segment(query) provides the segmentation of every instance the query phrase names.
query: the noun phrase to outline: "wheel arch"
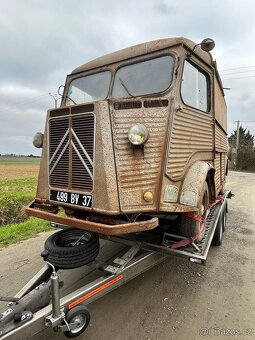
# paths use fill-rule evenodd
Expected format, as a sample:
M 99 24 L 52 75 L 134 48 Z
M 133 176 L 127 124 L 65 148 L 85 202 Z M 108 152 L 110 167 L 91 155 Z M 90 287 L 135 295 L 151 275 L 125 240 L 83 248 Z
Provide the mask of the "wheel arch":
M 216 194 L 215 179 L 214 174 L 215 176 L 215 170 L 212 166 L 207 173 L 207 178 L 206 178 L 208 185 L 210 197 L 210 202 L 214 202 L 216 199 Z
M 209 190 L 210 202 L 215 200 L 215 187 L 214 176 L 215 170 L 211 164 L 207 162 L 203 161 L 197 161 L 190 166 L 185 175 L 180 196 L 180 203 L 185 205 L 189 205 L 198 207 L 198 206 L 201 201 L 202 197 L 202 193 L 205 181 L 207 182 Z

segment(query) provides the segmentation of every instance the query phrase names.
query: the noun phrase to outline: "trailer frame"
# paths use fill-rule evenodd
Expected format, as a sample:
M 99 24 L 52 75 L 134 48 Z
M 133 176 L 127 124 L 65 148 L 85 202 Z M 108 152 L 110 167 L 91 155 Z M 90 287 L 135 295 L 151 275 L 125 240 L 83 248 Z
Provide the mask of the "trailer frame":
M 0 338 L 9 340 L 17 339 L 17 333 L 19 339 L 27 339 L 42 331 L 47 327 L 52 327 L 54 331 L 59 331 L 76 336 L 74 332 L 77 327 L 81 327 L 77 318 L 72 322 L 68 323 L 66 319 L 68 312 L 78 307 L 86 306 L 151 268 L 166 260 L 169 255 L 174 255 L 183 257 L 194 263 L 205 265 L 209 250 L 212 243 L 215 231 L 221 220 L 222 214 L 227 212 L 227 198 L 231 198 L 232 194 L 231 191 L 225 191 L 221 198 L 220 203 L 213 206 L 210 210 L 207 218 L 205 222 L 205 229 L 203 237 L 197 243 L 191 244 L 180 249 L 172 249 L 170 245 L 183 238 L 178 235 L 166 233 L 163 236 L 162 244 L 159 244 L 158 239 L 154 242 L 148 241 L 149 233 L 145 232 L 138 234 L 131 234 L 107 237 L 108 240 L 119 243 L 128 247 L 125 251 L 121 250 L 103 262 L 93 261 L 89 266 L 88 276 L 99 270 L 99 275 L 89 283 L 60 298 L 59 295 L 60 286 L 58 274 L 53 265 L 47 262 L 47 254 L 44 254 L 46 262 L 45 266 L 20 290 L 14 298 L 5 298 L 10 300 L 0 316 Z M 40 294 L 47 294 L 51 291 L 51 303 L 36 311 L 37 303 L 45 303 L 50 297 L 50 292 L 45 301 L 39 299 Z M 13 321 L 19 314 L 20 320 Z M 24 310 L 19 309 L 24 305 Z M 28 306 L 33 310 L 26 309 Z M 62 228 L 66 227 L 59 225 Z

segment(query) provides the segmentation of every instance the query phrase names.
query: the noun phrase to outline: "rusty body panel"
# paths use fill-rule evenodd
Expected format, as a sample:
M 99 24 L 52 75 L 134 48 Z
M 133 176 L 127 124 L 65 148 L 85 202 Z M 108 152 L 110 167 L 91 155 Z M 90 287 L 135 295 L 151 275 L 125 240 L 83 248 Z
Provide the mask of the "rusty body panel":
M 171 131 L 168 159 L 166 170 L 167 175 L 173 180 L 177 180 L 181 179 L 189 166 L 191 164 L 195 161 L 202 159 L 212 160 L 213 158 L 212 152 L 213 148 L 213 140 L 212 117 L 209 115 L 199 113 L 192 109 L 186 110 L 188 109 L 182 109 L 177 111 L 175 115 Z
M 227 111 L 226 104 L 224 99 L 220 80 L 218 74 L 216 73 L 216 77 L 214 84 L 214 95 L 215 117 L 215 155 L 214 166 L 216 171 L 215 176 L 215 181 L 217 190 L 217 194 L 223 191 L 225 184 L 225 177 L 227 165 L 227 158 L 228 160 L 227 153 Z
M 118 178 L 120 203 L 122 211 L 127 212 L 136 210 L 143 211 L 157 211 L 157 201 L 145 202 L 143 198 L 143 193 L 147 191 L 151 192 L 155 198 L 157 197 L 160 181 L 161 169 L 163 165 L 165 139 L 168 125 L 169 111 L 169 105 L 161 107 L 144 108 L 144 104 L 141 109 L 129 110 L 114 110 L 112 107 L 112 122 L 114 146 L 115 153 L 117 174 Z M 144 123 L 148 129 L 150 136 L 148 142 L 144 145 L 143 155 L 136 155 L 127 138 L 129 127 L 137 123 Z
M 136 57 L 147 55 L 154 52 L 157 52 L 168 49 L 171 47 L 181 45 L 183 44 L 192 51 L 196 44 L 192 41 L 188 39 L 181 37 L 177 38 L 169 38 L 152 41 L 136 45 L 105 55 L 87 63 L 73 70 L 72 74 L 76 74 L 81 72 L 88 71 L 101 67 L 108 65 L 110 65 L 128 60 L 128 61 Z M 213 61 L 211 55 L 200 48 L 196 48 L 196 54 L 208 64 L 213 66 Z
M 94 231 L 109 235 L 145 230 L 157 227 L 153 216 L 198 211 L 205 180 L 208 184 L 212 200 L 224 189 L 227 145 L 226 130 L 226 107 L 222 87 L 215 63 L 210 53 L 204 51 L 190 40 L 183 38 L 174 38 L 154 41 L 127 48 L 96 59 L 77 68 L 67 77 L 61 108 L 49 110 L 45 129 L 40 171 L 35 204 L 27 208 L 27 214 L 67 225 Z M 159 58 L 169 55 L 173 63 L 172 78 L 167 89 L 158 92 L 134 96 L 120 77 L 116 80 L 115 76 L 119 69 Z M 91 75 L 106 72 L 111 77 L 108 93 L 105 99 L 75 103 L 72 99 L 68 101 L 71 83 Z M 198 90 L 195 105 L 191 100 L 192 94 L 183 92 L 183 83 L 189 76 L 186 70 L 187 65 L 194 72 L 198 74 L 197 88 L 205 82 L 204 88 Z M 138 147 L 130 142 L 128 135 L 131 127 L 139 124 L 146 127 L 149 136 L 145 143 Z M 61 207 L 66 211 L 66 217 L 56 215 L 39 208 L 44 206 Z M 123 98 L 113 97 L 114 83 L 118 80 L 127 93 Z M 81 196 L 92 202 L 90 206 L 75 204 L 68 199 L 70 195 L 80 200 Z M 127 215 L 129 223 L 102 223 L 110 218 L 118 220 Z M 140 214 L 152 217 L 150 221 L 135 222 Z M 60 196 L 56 199 L 52 194 L 53 190 Z M 86 220 L 90 215 L 91 221 Z

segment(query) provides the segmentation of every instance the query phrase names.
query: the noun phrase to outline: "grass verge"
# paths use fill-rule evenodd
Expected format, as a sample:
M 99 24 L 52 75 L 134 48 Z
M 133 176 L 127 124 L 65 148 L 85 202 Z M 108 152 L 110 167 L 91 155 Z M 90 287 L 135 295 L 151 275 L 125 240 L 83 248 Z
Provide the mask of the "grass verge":
M 46 231 L 53 230 L 49 222 L 35 218 L 29 218 L 25 213 L 25 206 L 29 204 L 34 199 L 37 185 L 37 174 L 38 172 L 40 159 L 25 157 L 0 157 L 0 248 L 16 243 L 34 236 L 41 232 Z
M 36 178 L 29 178 L 27 179 L 20 179 L 4 180 L 0 180 L 0 225 L 7 225 L 13 223 L 23 222 L 27 218 L 24 212 L 24 208 L 28 203 L 32 201 L 35 195 L 36 186 L 37 180 Z
M 7 246 L 29 238 L 34 236 L 41 232 L 47 231 L 54 230 L 54 228 L 50 226 L 50 223 L 46 221 L 32 217 L 27 220 L 21 223 L 18 223 L 10 224 L 6 226 L 0 228 L 0 248 L 6 247 Z

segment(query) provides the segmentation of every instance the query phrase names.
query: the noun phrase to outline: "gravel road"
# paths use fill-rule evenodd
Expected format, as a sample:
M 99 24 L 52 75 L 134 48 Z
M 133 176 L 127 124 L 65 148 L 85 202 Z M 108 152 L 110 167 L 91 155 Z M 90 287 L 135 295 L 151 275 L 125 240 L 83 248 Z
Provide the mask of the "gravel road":
M 206 338 L 225 339 L 255 339 L 255 267 L 254 263 L 255 247 L 255 174 L 231 172 L 228 177 L 228 186 L 236 196 L 229 202 L 229 211 L 227 225 L 222 247 L 211 247 L 206 267 L 189 263 L 186 259 L 170 257 L 164 262 L 90 305 L 91 323 L 88 329 L 79 339 L 94 340 L 106 340 L 110 339 L 133 340 L 147 339 L 154 340 L 193 340 Z M 0 251 L 0 289 L 1 295 L 12 295 L 19 290 L 28 279 L 41 268 L 42 262 L 39 254 L 42 249 L 44 240 L 48 237 L 49 233 L 44 233 L 40 236 L 9 247 Z M 51 329 L 37 335 L 32 339 L 63 339 L 62 335 L 52 333 Z

